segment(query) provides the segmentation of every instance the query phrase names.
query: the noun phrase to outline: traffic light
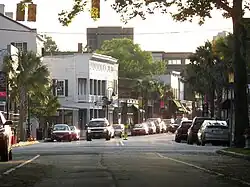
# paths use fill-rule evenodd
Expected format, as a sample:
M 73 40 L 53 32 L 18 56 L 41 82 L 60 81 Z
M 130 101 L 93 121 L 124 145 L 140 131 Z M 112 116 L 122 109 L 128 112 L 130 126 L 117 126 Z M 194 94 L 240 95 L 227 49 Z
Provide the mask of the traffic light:
M 28 5 L 28 21 L 35 22 L 36 22 L 37 7 L 37 5 L 32 3 Z
M 16 21 L 25 21 L 25 7 L 22 3 L 18 3 L 17 5 L 16 12 Z
M 92 0 L 91 14 L 91 18 L 100 18 L 100 0 Z

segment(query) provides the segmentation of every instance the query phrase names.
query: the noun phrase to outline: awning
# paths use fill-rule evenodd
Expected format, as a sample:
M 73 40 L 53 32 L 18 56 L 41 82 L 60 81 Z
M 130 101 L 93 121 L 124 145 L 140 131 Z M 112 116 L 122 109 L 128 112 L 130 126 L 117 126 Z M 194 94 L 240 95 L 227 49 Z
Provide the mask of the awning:
M 176 100 L 172 100 L 176 106 L 178 111 L 181 112 L 188 113 L 188 111 L 182 103 Z
M 180 102 L 176 100 L 172 100 L 175 104 L 177 107 L 178 108 L 182 108 L 182 106 Z

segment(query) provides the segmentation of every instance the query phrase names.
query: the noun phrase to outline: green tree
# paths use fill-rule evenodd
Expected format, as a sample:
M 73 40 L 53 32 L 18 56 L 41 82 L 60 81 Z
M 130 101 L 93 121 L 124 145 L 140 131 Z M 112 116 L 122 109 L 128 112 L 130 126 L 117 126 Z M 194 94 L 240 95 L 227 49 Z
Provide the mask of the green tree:
M 54 53 L 59 51 L 58 48 L 57 44 L 56 43 L 53 39 L 53 38 L 49 36 L 45 36 L 45 40 L 44 45 L 45 53 L 50 54 L 50 55 L 54 54 Z
M 225 37 L 221 37 L 217 39 L 212 42 L 206 42 L 204 46 L 198 47 L 195 54 L 190 57 L 192 62 L 187 67 L 184 73 L 184 78 L 190 85 L 194 92 L 198 93 L 202 95 L 207 95 L 210 101 L 210 105 L 213 109 L 213 101 L 215 97 L 218 108 L 217 112 L 217 116 L 220 117 L 221 112 L 220 111 L 220 104 L 222 101 L 222 93 L 223 89 L 228 87 L 228 78 L 229 72 L 232 68 L 232 57 L 231 55 L 233 50 L 232 45 L 233 38 L 231 34 Z
M 119 67 L 119 77 L 130 78 L 137 78 L 154 75 L 157 74 L 163 74 L 165 71 L 165 63 L 160 61 L 154 62 L 151 53 L 146 51 L 143 51 L 138 44 L 134 44 L 132 40 L 125 38 L 121 39 L 116 39 L 108 40 L 104 41 L 104 42 L 100 49 L 96 51 L 97 53 L 111 56 L 117 59 L 118 59 Z
M 148 109 L 148 101 L 151 100 L 155 102 L 160 100 L 163 99 L 165 95 L 170 93 L 168 92 L 171 92 L 171 87 L 168 85 L 164 83 L 154 79 L 147 77 L 143 79 L 137 81 L 136 89 L 140 97 L 142 97 L 142 106 L 145 111 L 146 116 L 145 117 L 147 118 L 149 114 Z
M 10 58 L 6 58 L 5 61 L 6 66 L 5 67 L 7 72 L 11 72 L 12 75 L 9 80 L 11 88 L 11 98 L 14 98 L 17 102 L 19 107 L 20 121 L 20 136 L 21 140 L 25 140 L 25 130 L 23 124 L 27 121 L 28 107 L 28 98 L 30 97 L 30 101 L 35 100 L 38 104 L 39 102 L 41 107 L 39 110 L 39 106 L 36 110 L 36 113 L 42 113 L 42 110 L 49 110 L 46 112 L 51 112 L 50 114 L 54 112 L 56 107 L 58 104 L 57 98 L 53 97 L 49 87 L 51 81 L 49 77 L 49 72 L 47 66 L 42 63 L 40 57 L 37 57 L 34 52 L 29 52 L 25 53 L 23 52 L 18 54 L 19 66 L 19 72 L 13 71 Z
M 244 39 L 243 30 L 244 26 L 243 19 L 243 15 L 250 10 L 250 2 L 247 0 L 235 0 L 231 1 L 225 0 L 188 0 L 184 1 L 180 0 L 161 1 L 157 0 L 143 1 L 130 1 L 116 0 L 112 6 L 122 17 L 125 22 L 128 20 L 138 16 L 146 20 L 146 13 L 153 14 L 158 8 L 163 14 L 169 13 L 175 21 L 191 21 L 195 18 L 199 18 L 199 24 L 203 24 L 207 18 L 212 18 L 212 11 L 216 9 L 222 11 L 222 15 L 226 18 L 231 18 L 233 23 L 233 33 L 234 37 L 233 46 L 234 46 L 233 59 L 235 74 L 235 106 L 236 146 L 240 147 L 244 146 L 244 139 L 243 135 L 245 128 L 249 125 L 248 110 L 246 87 L 247 83 L 246 60 L 244 55 L 242 55 L 246 49 L 244 47 Z M 59 20 L 64 26 L 68 26 L 77 14 L 86 10 L 87 1 L 83 0 L 74 0 L 74 4 L 71 11 L 62 11 L 59 15 Z M 172 7 L 177 7 L 177 12 L 175 8 L 175 11 Z M 173 12 L 169 11 L 174 10 Z

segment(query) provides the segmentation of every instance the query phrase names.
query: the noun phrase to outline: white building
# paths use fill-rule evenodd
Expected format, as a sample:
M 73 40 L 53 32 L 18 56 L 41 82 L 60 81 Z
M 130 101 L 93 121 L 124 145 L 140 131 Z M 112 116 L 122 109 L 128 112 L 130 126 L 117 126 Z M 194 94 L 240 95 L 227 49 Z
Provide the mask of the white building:
M 171 87 L 173 92 L 173 96 L 175 100 L 184 100 L 184 84 L 181 80 L 180 72 L 174 71 L 173 71 L 168 74 L 164 75 L 162 75 L 158 76 L 157 79 L 158 80 L 162 82 L 163 82 Z
M 14 19 L 13 18 L 13 12 L 5 12 L 5 6 L 4 4 L 0 4 L 0 51 L 6 50 L 7 46 L 7 45 L 11 44 L 18 48 L 19 50 L 26 51 L 31 51 L 36 52 L 38 56 L 42 56 L 44 46 L 43 48 L 44 41 L 42 37 L 38 35 L 36 29 L 32 29 L 19 22 L 18 22 Z
M 111 58 L 113 57 L 98 54 L 82 53 L 75 53 L 77 54 L 67 55 L 45 56 L 43 61 L 47 64 L 56 87 L 54 92 L 58 97 L 62 108 L 59 111 L 58 123 L 65 123 L 75 125 L 84 130 L 84 126 L 91 118 L 98 117 L 108 117 L 109 121 L 113 122 L 113 107 L 117 104 L 118 92 L 118 68 L 117 59 Z M 103 101 L 102 103 L 103 96 L 107 96 L 109 100 L 113 99 L 113 103 L 107 108 L 110 110 L 103 109 Z

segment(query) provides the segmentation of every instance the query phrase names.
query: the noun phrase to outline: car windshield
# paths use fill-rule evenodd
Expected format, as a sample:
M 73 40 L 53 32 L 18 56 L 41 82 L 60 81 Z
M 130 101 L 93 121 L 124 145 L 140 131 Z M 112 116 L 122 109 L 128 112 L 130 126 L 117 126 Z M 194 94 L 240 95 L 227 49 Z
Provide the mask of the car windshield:
M 190 127 L 192 123 L 193 122 L 182 122 L 181 128 L 185 128 L 185 129 Z
M 142 128 L 143 126 L 143 124 L 135 124 L 135 126 L 133 127 L 138 128 Z
M 194 127 L 195 129 L 199 129 L 204 121 L 207 120 L 213 120 L 210 118 L 197 118 L 194 123 Z
M 98 121 L 90 121 L 88 125 L 88 127 L 106 127 L 107 125 L 105 121 L 100 121 L 102 120 Z
M 68 129 L 69 131 L 68 126 L 64 125 L 55 125 L 53 129 L 55 131 L 68 131 Z
M 152 123 L 148 123 L 148 126 L 151 127 L 153 126 Z
M 116 129 L 121 129 L 123 128 L 119 125 L 114 125 L 113 128 Z
M 76 130 L 75 126 L 70 126 L 70 128 L 72 131 Z

